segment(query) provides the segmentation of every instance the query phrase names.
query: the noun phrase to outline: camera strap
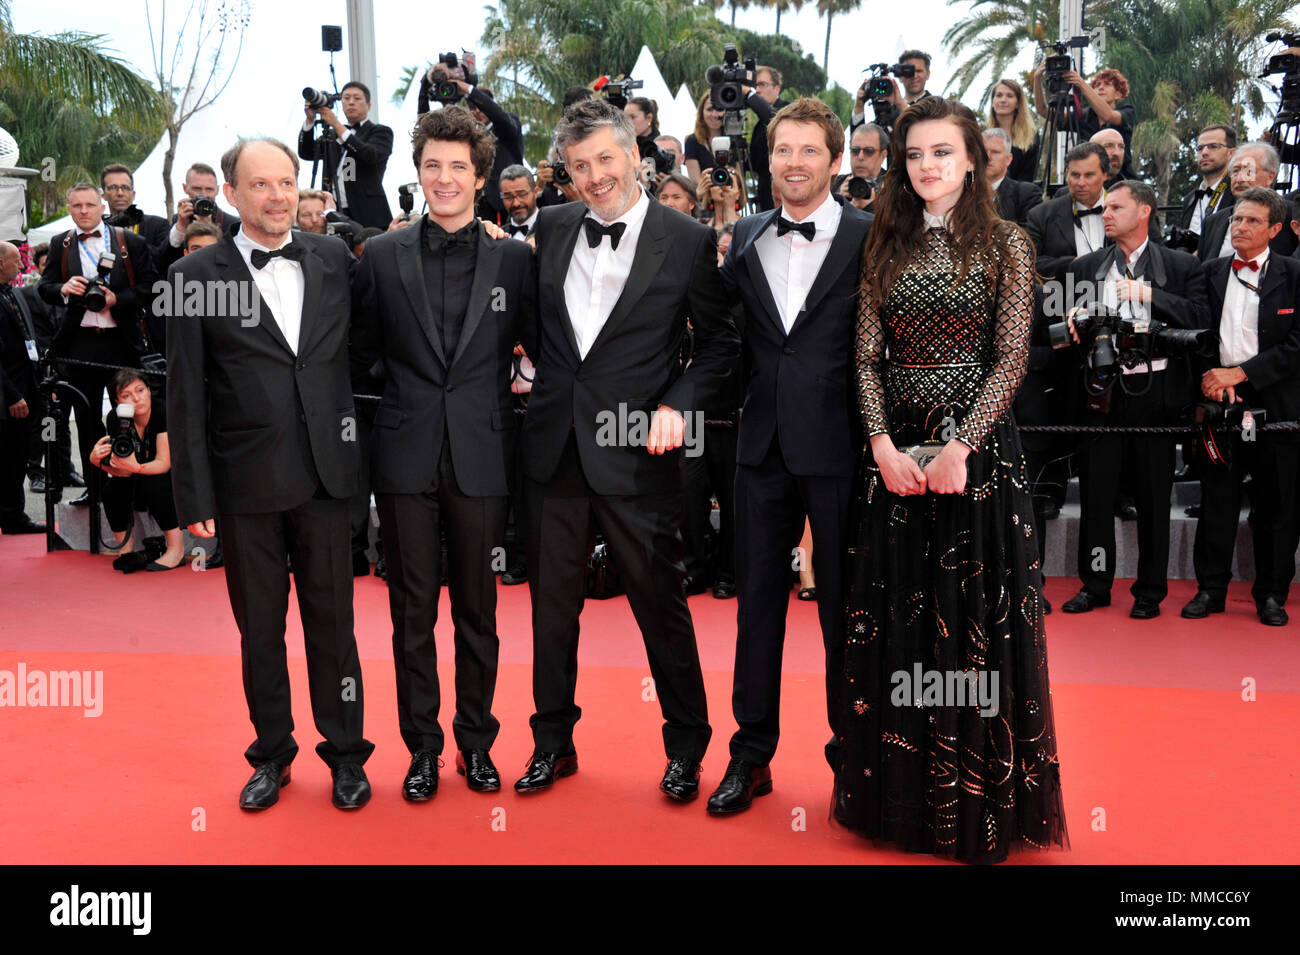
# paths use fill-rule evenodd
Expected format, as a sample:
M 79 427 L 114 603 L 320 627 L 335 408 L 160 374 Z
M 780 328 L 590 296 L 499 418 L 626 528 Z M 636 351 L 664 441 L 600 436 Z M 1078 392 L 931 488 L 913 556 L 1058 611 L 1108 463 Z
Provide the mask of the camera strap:
M 1216 466 L 1223 468 L 1227 468 L 1231 465 L 1228 459 L 1219 448 L 1212 426 L 1207 423 L 1202 427 L 1202 445 L 1209 460 Z
M 105 233 L 105 243 L 107 248 L 111 237 L 123 261 L 127 274 L 128 280 L 131 286 L 135 286 L 135 275 L 133 266 L 123 235 L 114 227 L 106 224 L 102 227 Z M 76 228 L 67 233 L 62 264 L 62 276 L 64 283 L 72 276 L 73 250 L 75 245 L 79 244 Z

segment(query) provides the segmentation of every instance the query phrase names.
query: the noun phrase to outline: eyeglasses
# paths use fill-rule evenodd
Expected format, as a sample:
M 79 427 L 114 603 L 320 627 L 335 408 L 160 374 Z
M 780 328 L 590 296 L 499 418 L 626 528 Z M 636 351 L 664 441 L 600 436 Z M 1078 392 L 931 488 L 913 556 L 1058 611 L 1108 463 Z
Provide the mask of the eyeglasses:
M 1203 144 L 1199 144 L 1195 147 L 1197 152 L 1207 151 L 1216 151 L 1230 148 L 1225 143 L 1205 143 Z
M 757 81 L 755 84 L 756 87 L 773 87 L 777 85 L 771 82 L 765 81 Z
M 876 147 L 850 147 L 850 152 L 852 156 L 858 156 L 860 155 L 870 157 L 881 151 Z
M 111 193 L 121 192 L 125 193 L 133 191 L 133 187 L 129 185 L 110 185 L 104 187 L 104 192 Z

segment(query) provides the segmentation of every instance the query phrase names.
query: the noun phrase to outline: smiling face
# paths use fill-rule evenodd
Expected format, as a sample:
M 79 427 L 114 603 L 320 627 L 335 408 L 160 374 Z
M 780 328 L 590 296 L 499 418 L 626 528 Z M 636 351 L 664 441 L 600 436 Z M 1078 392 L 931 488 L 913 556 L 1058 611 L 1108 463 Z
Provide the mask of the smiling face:
M 611 128 L 601 125 L 588 137 L 565 148 L 564 155 L 573 184 L 577 189 L 580 197 L 590 210 L 606 222 L 616 219 L 630 208 L 637 199 L 639 189 L 636 178 L 639 156 L 635 144 L 627 151 L 619 145 Z
M 974 170 L 974 163 L 968 154 L 961 128 L 952 119 L 933 119 L 917 122 L 908 129 L 905 152 L 907 173 L 913 190 L 932 214 L 940 215 L 955 206 L 963 189 L 966 175 Z
M 712 134 L 720 134 L 722 130 L 722 123 L 724 116 L 724 110 L 716 109 L 710 103 L 706 103 L 704 110 L 704 118 L 705 124 Z
M 476 175 L 468 142 L 429 139 L 423 146 L 419 167 L 419 181 L 428 205 L 428 216 L 449 231 L 461 228 L 473 218 L 473 208 L 477 192 L 485 186 L 485 177 Z
M 252 142 L 243 147 L 235 168 L 235 184 L 228 182 L 223 185 L 225 197 L 237 210 L 242 221 L 241 230 L 253 241 L 271 248 L 278 248 L 294 223 L 298 199 L 297 175 L 292 160 L 284 151 L 267 142 Z
M 786 214 L 797 222 L 821 205 L 829 194 L 831 181 L 841 162 L 841 154 L 831 155 L 826 140 L 826 131 L 818 124 L 793 120 L 785 120 L 778 123 L 772 134 L 770 158 L 770 170 L 774 185 L 779 183 L 779 190 Z

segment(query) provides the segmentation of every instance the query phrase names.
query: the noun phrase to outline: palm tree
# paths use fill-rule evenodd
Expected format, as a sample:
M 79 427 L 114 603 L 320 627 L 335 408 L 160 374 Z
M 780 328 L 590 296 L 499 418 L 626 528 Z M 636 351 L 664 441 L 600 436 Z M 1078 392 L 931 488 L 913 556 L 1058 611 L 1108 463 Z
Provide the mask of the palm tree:
M 1039 46 L 1056 38 L 1058 15 L 1058 0 L 948 0 L 948 6 L 970 3 L 970 12 L 946 31 L 942 43 L 954 57 L 968 49 L 973 50 L 967 59 L 957 66 L 945 90 L 955 87 L 955 96 L 960 99 L 970 87 L 987 69 L 991 74 L 990 84 L 983 94 L 978 106 L 985 106 L 993 84 L 1004 76 L 1007 65 L 1018 56 L 1027 44 Z
M 819 14 L 824 15 L 827 21 L 827 28 L 823 62 L 823 69 L 828 70 L 829 49 L 833 16 L 837 13 L 845 13 L 852 12 L 861 7 L 863 0 L 817 0 L 817 7 Z

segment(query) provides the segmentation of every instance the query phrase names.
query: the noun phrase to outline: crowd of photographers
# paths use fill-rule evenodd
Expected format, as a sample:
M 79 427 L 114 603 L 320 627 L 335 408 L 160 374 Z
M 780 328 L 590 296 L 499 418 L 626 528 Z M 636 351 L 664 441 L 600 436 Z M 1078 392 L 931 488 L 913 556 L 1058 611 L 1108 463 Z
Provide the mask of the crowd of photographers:
M 1300 435 L 1256 430 L 1265 423 L 1300 419 L 1300 267 L 1293 199 L 1275 188 L 1282 157 L 1270 142 L 1243 142 L 1229 125 L 1208 125 L 1192 144 L 1202 178 L 1161 225 L 1156 192 L 1136 175 L 1131 140 L 1137 119 L 1125 76 L 1110 68 L 1085 79 L 1060 49 L 1034 70 L 1031 92 L 1009 77 L 995 84 L 983 122 L 988 176 L 1002 216 L 1023 226 L 1037 248 L 1041 284 L 1028 373 L 1015 407 L 1021 425 L 1145 426 L 1147 433 L 1025 433 L 1025 453 L 1044 545 L 1073 475 L 1080 485 L 1079 590 L 1061 609 L 1081 613 L 1109 604 L 1116 567 L 1114 517 L 1136 520 L 1139 552 L 1132 617 L 1157 617 L 1166 592 L 1173 482 L 1200 481 L 1201 501 L 1193 555 L 1199 591 L 1181 612 L 1192 619 L 1223 610 L 1244 487 L 1248 489 L 1254 527 L 1255 599 L 1262 623 L 1282 626 L 1299 531 Z M 75 229 L 32 251 L 40 282 L 21 287 L 15 249 L 0 244 L 0 342 L 4 353 L 3 486 L 0 490 L 0 533 L 42 531 L 23 511 L 23 475 L 35 491 L 99 480 L 109 522 L 122 547 L 118 569 L 170 569 L 183 561 L 170 492 L 161 378 L 117 373 L 107 366 L 149 367 L 163 351 L 165 327 L 149 306 L 154 281 L 177 259 L 238 230 L 238 221 L 216 205 L 217 174 L 200 162 L 184 174 L 184 194 L 171 221 L 137 208 L 131 170 L 114 164 L 67 194 Z M 727 49 L 725 62 L 711 69 L 691 130 L 662 130 L 656 101 L 635 95 L 639 82 L 607 79 L 566 91 L 563 106 L 598 95 L 623 108 L 635 129 L 643 188 L 661 203 L 715 227 L 721 263 L 740 217 L 781 204 L 768 171 L 767 124 L 784 105 L 781 73 Z M 400 187 L 396 217 L 381 183 L 393 146 L 393 129 L 370 121 L 371 91 L 352 81 L 334 96 L 307 88 L 298 151 L 321 186 L 300 191 L 296 228 L 339 236 L 361 258 L 368 238 L 418 221 L 416 183 Z M 522 126 L 477 79 L 472 55 L 445 54 L 420 80 L 420 111 L 460 102 L 496 137 L 496 163 L 477 203 L 478 216 L 509 239 L 529 241 L 540 208 L 578 198 L 555 146 L 534 169 L 525 164 Z M 704 455 L 687 461 L 687 592 L 734 596 L 730 503 L 743 369 L 737 369 L 735 386 L 708 415 Z M 832 187 L 838 200 L 870 212 L 891 154 L 891 133 L 901 111 L 929 95 L 930 55 L 910 49 L 894 64 L 874 64 L 857 94 L 848 128 L 848 169 Z M 59 375 L 88 400 L 55 402 L 58 460 L 44 461 L 36 364 L 46 353 L 91 364 L 62 367 Z M 367 573 L 369 490 L 364 484 L 354 516 L 354 572 Z M 151 512 L 165 536 L 147 550 L 126 534 L 131 506 Z M 513 380 L 520 415 L 526 408 L 532 365 L 520 352 Z M 357 368 L 353 390 L 375 396 L 384 386 L 375 369 Z M 527 580 L 521 547 L 511 544 L 505 583 Z M 67 426 L 69 406 L 76 417 L 81 461 L 72 460 Z M 1073 144 L 1057 171 L 1052 154 L 1063 132 Z M 799 596 L 815 598 L 815 582 L 805 568 Z M 1193 421 L 1205 427 L 1199 435 L 1167 433 Z M 373 403 L 359 402 L 363 441 Z M 98 415 L 106 392 L 115 409 L 104 423 Z M 715 533 L 708 518 L 715 500 L 721 517 Z M 1055 195 L 1042 181 L 1060 178 Z

